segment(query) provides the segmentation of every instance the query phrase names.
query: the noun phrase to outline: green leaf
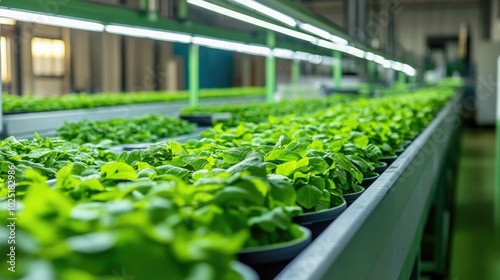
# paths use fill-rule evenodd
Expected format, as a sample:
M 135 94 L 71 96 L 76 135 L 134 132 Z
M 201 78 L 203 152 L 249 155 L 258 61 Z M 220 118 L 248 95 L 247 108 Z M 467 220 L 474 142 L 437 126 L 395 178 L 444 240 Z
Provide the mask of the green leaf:
M 293 173 L 293 171 L 297 169 L 297 161 L 290 161 L 281 164 L 277 166 L 276 170 L 276 174 L 287 176 L 288 176 Z
M 249 226 L 257 226 L 263 230 L 269 232 L 275 232 L 277 228 L 283 230 L 287 230 L 291 224 L 291 219 L 290 215 L 281 208 L 277 207 L 269 211 L 264 212 L 262 215 L 250 218 L 248 221 Z
M 219 191 L 214 198 L 214 202 L 219 205 L 227 205 L 225 204 L 233 205 L 237 205 L 246 204 L 247 201 L 252 205 L 262 205 L 263 201 L 262 197 L 255 193 L 253 193 L 249 190 L 240 187 L 232 186 L 228 186 Z
M 307 147 L 308 150 L 314 149 L 317 150 L 323 150 L 323 142 L 320 140 L 314 140 L 314 141 L 310 143 Z
M 156 175 L 157 174 L 155 170 L 151 168 L 144 168 L 137 172 L 137 177 L 140 178 L 146 178 L 153 179 Z
M 66 243 L 72 251 L 79 253 L 88 254 L 93 254 L 103 252 L 108 250 L 112 248 L 116 242 L 116 238 L 112 233 L 106 232 L 96 232 L 83 235 L 74 236 L 66 239 Z
M 266 177 L 267 173 L 266 169 L 266 165 L 262 160 L 261 158 L 257 157 L 253 157 L 251 158 L 247 158 L 244 160 L 235 165 L 234 165 L 227 169 L 227 172 L 234 174 L 245 171 L 252 175 L 262 177 L 262 178 Z
M 242 147 L 244 148 L 232 148 L 223 152 L 222 156 L 224 161 L 225 161 L 229 164 L 235 164 L 240 162 L 244 160 L 248 154 L 252 151 L 251 149 L 247 147 Z
M 125 163 L 121 162 L 113 162 L 105 164 L 101 168 L 101 178 L 105 179 L 118 180 L 133 180 L 137 179 L 137 176 L 135 170 L 129 165 Z
M 354 141 L 353 141 L 355 145 L 361 148 L 365 147 L 369 143 L 369 139 L 365 134 L 354 139 Z
M 180 178 L 183 178 L 191 172 L 189 170 L 184 168 L 171 165 L 163 165 L 161 166 L 156 167 L 156 170 L 158 170 L 159 174 L 169 174 L 174 175 Z
M 329 166 L 325 160 L 319 157 L 312 157 L 310 158 L 309 159 L 309 165 L 310 167 L 309 172 L 311 172 L 317 174 L 322 174 L 326 172 L 329 168 Z
M 335 140 L 330 143 L 328 147 L 329 151 L 335 153 L 341 150 L 345 142 L 343 141 L 345 140 Z
M 58 171 L 56 175 L 56 187 L 59 188 L 67 189 L 71 189 L 79 185 L 80 181 L 79 179 L 73 177 L 72 172 L 73 168 L 73 164 L 69 164 Z
M 285 205 L 295 205 L 296 199 L 297 199 L 297 195 L 290 179 L 286 177 L 274 174 L 269 174 L 268 177 L 269 184 L 271 185 L 271 197 L 276 201 L 282 202 Z
M 279 149 L 274 149 L 269 152 L 264 158 L 265 161 L 272 161 L 274 160 L 284 162 L 295 160 L 299 160 L 302 158 L 301 155 L 295 152 Z
M 323 191 L 316 187 L 312 185 L 307 184 L 300 187 L 299 188 L 297 192 L 297 204 L 307 209 L 311 209 L 317 205 L 320 201 L 321 198 L 323 194 Z

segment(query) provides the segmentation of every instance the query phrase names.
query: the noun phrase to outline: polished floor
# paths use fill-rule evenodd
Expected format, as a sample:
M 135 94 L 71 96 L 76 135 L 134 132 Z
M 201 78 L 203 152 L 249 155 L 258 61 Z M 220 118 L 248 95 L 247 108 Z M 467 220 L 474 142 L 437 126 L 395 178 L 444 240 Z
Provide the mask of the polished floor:
M 459 165 L 455 203 L 455 220 L 452 232 L 450 280 L 500 280 L 500 241 L 499 234 L 495 234 L 493 208 L 494 195 L 495 145 L 495 133 L 493 129 L 466 128 L 463 134 L 462 150 Z

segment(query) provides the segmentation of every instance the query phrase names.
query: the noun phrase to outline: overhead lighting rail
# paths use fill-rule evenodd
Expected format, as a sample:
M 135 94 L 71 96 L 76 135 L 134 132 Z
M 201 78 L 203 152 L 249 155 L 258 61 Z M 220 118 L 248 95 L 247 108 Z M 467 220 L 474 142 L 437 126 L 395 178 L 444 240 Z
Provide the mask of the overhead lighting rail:
M 114 24 L 105 25 L 99 22 L 45 14 L 0 7 L 0 14 L 5 18 L 21 21 L 82 30 L 98 32 L 106 32 L 114 34 L 165 41 L 198 45 L 213 48 L 261 56 L 274 56 L 279 58 L 306 61 L 316 64 L 332 65 L 337 62 L 329 57 L 320 55 L 278 48 L 272 49 L 266 46 L 199 36 L 191 34 L 174 32 Z M 189 3 L 259 26 L 267 29 L 310 42 L 321 47 L 346 53 L 359 58 L 363 58 L 379 64 L 386 68 L 390 68 L 401 71 L 410 76 L 415 76 L 418 72 L 409 65 L 386 59 L 380 56 L 349 45 L 347 40 L 333 35 L 326 31 L 306 23 L 301 23 L 288 16 L 278 12 L 253 0 L 232 0 L 238 3 L 267 14 L 281 15 L 275 19 L 290 26 L 297 26 L 302 30 L 316 35 L 320 38 L 298 31 L 268 22 L 201 0 L 188 0 Z
M 267 29 L 286 35 L 309 42 L 318 46 L 329 49 L 342 52 L 356 57 L 372 61 L 386 68 L 391 68 L 398 71 L 402 71 L 409 76 L 415 76 L 417 73 L 415 69 L 409 65 L 386 59 L 382 56 L 367 52 L 355 46 L 350 45 L 347 40 L 338 36 L 334 35 L 327 31 L 308 23 L 303 23 L 291 17 L 264 5 L 253 0 L 231 0 L 237 3 L 273 19 L 283 23 L 291 27 L 297 27 L 301 30 L 307 33 L 284 27 L 220 6 L 204 0 L 187 0 L 188 3 L 230 17 Z M 312 34 L 316 36 L 308 35 Z

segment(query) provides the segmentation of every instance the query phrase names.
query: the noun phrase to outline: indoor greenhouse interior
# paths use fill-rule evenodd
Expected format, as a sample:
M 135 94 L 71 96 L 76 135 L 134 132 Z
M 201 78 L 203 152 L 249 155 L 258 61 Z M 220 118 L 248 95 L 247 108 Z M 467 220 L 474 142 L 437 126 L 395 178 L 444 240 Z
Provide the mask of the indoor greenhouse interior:
M 9 0 L 0 0 L 0 174 L 0 279 L 51 280 L 310 280 L 329 279 L 362 280 L 500 280 L 500 31 L 500 0 Z

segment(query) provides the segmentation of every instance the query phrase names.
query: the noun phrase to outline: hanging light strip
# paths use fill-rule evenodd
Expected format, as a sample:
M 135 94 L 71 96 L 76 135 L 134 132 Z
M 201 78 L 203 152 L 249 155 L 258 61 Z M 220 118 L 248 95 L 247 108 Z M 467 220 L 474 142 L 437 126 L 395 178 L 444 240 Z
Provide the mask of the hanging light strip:
M 247 7 L 257 12 L 267 16 L 283 23 L 287 25 L 292 27 L 296 27 L 297 26 L 297 22 L 291 17 L 275 10 L 262 4 L 252 0 L 231 0 L 239 4 Z
M 203 0 L 186 0 L 191 4 L 213 11 L 226 16 L 230 17 L 261 27 L 280 33 L 299 39 L 311 42 L 317 41 L 317 38 L 313 36 L 291 29 L 287 28 L 271 23 L 240 13 L 217 5 L 207 2 Z
M 76 19 L 64 17 L 47 15 L 38 13 L 20 11 L 11 9 L 4 8 L 0 8 L 0 15 L 5 18 L 8 18 L 20 21 L 61 27 L 68 28 L 91 31 L 102 32 L 104 29 L 104 25 L 98 22 L 93 21 Z

